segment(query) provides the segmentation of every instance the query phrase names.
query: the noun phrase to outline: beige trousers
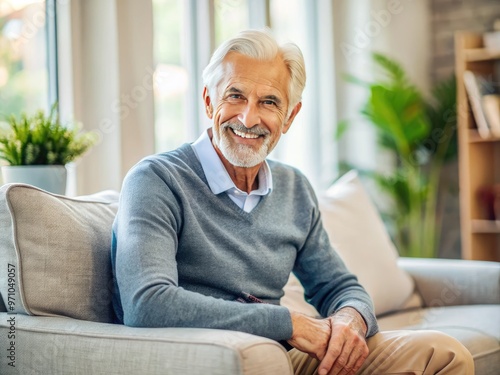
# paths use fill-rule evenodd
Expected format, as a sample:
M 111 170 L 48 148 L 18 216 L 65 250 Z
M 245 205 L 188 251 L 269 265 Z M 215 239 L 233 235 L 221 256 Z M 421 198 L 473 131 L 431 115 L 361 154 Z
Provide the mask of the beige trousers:
M 357 373 L 362 375 L 375 374 L 403 374 L 426 375 L 435 374 L 474 375 L 474 364 L 470 352 L 457 340 L 443 333 L 436 331 L 386 331 L 378 333 L 367 340 L 369 354 L 362 367 Z M 293 348 L 289 353 L 296 375 L 316 375 L 319 361 Z

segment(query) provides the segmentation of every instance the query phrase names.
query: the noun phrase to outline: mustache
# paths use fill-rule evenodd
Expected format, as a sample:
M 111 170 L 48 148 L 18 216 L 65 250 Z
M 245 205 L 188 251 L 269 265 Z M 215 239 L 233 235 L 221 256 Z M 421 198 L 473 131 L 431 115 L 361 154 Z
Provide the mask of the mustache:
M 222 124 L 221 123 L 221 128 L 226 131 L 228 127 L 232 129 L 240 132 L 247 133 L 260 136 L 265 136 L 270 134 L 270 131 L 268 129 L 260 127 L 259 125 L 256 125 L 251 128 L 248 128 L 241 123 L 242 122 L 233 121 L 229 121 Z

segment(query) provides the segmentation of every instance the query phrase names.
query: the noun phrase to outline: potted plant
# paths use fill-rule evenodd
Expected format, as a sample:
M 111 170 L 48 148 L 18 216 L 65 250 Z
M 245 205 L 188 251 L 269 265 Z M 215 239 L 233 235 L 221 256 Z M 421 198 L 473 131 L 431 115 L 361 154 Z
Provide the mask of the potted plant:
M 374 171 L 361 171 L 374 180 L 381 191 L 390 198 L 392 205 L 384 214 L 388 228 L 401 255 L 415 257 L 436 257 L 440 238 L 441 220 L 438 204 L 439 189 L 444 187 L 440 177 L 443 165 L 457 157 L 456 126 L 456 83 L 454 77 L 439 83 L 433 89 L 430 98 L 425 98 L 415 85 L 410 81 L 403 68 L 395 61 L 382 54 L 373 53 L 373 60 L 382 73 L 374 82 L 365 82 L 355 77 L 348 77 L 349 81 L 365 88 L 369 94 L 366 102 L 360 112 L 361 116 L 376 129 L 379 146 L 393 155 L 395 163 L 392 173 L 381 173 Z M 350 122 L 344 121 L 339 124 L 337 137 L 340 137 Z M 346 166 L 351 169 L 356 166 Z
M 8 164 L 2 167 L 3 183 L 26 183 L 57 194 L 65 194 L 67 173 L 66 164 L 73 161 L 85 153 L 96 143 L 98 138 L 96 132 L 81 132 L 77 126 L 66 126 L 61 123 L 54 104 L 48 116 L 41 109 L 31 116 L 24 113 L 17 117 L 12 115 L 7 118 L 7 125 L 5 129 L 0 128 L 0 158 Z

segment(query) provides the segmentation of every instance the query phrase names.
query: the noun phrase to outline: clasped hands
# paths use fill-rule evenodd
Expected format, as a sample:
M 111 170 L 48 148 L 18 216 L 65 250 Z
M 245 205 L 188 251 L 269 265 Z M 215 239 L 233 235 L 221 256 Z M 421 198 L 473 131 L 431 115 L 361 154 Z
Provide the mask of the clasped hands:
M 293 331 L 292 338 L 287 342 L 297 349 L 319 360 L 318 375 L 336 375 L 355 374 L 362 365 L 369 353 L 365 338 L 367 328 L 363 318 L 354 308 L 346 307 L 339 310 L 332 316 L 322 319 L 313 318 L 297 312 L 291 312 Z

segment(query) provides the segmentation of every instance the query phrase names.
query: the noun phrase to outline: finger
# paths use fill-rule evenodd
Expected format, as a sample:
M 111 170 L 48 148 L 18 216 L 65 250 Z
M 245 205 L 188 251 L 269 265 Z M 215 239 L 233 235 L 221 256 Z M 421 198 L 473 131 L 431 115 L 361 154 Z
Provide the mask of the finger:
M 343 375 L 353 373 L 360 367 L 364 360 L 368 354 L 368 348 L 366 344 L 365 340 L 356 334 L 357 335 L 351 335 L 344 344 L 341 353 L 336 360 L 333 365 L 330 374 L 339 375 Z M 359 361 L 361 364 L 358 364 Z
M 324 357 L 321 361 L 318 367 L 318 375 L 325 375 L 330 374 L 333 366 L 342 352 L 343 342 L 339 340 L 330 340 L 330 344 Z
M 365 345 L 365 347 L 362 352 L 355 364 L 354 363 L 353 369 L 353 373 L 356 373 L 362 366 L 369 354 L 369 349 L 367 345 Z
M 351 348 L 347 348 L 348 343 L 350 334 L 351 334 L 350 329 L 346 324 L 342 324 L 332 326 L 332 332 L 326 353 L 318 368 L 318 375 L 329 374 L 337 375 L 342 368 L 338 363 L 347 363 Z M 346 352 L 346 349 L 350 350 Z
M 354 337 L 351 342 L 352 344 L 352 348 L 347 362 L 344 366 L 337 374 L 340 375 L 355 374 L 361 367 L 368 355 L 369 351 L 365 341 L 358 337 Z M 348 351 L 350 345 L 343 345 Z M 335 369 L 335 363 L 332 369 Z
M 344 343 L 341 353 L 337 357 L 328 375 L 344 375 L 350 373 L 351 367 L 349 364 L 350 362 L 354 365 L 358 357 L 357 350 L 352 340 L 349 340 Z
M 357 366 L 358 362 L 360 358 L 360 351 L 355 349 L 351 352 L 345 365 L 339 362 L 335 362 L 330 373 L 330 374 L 341 375 L 345 375 L 354 374 L 361 365 Z M 341 355 L 339 359 L 343 356 Z

